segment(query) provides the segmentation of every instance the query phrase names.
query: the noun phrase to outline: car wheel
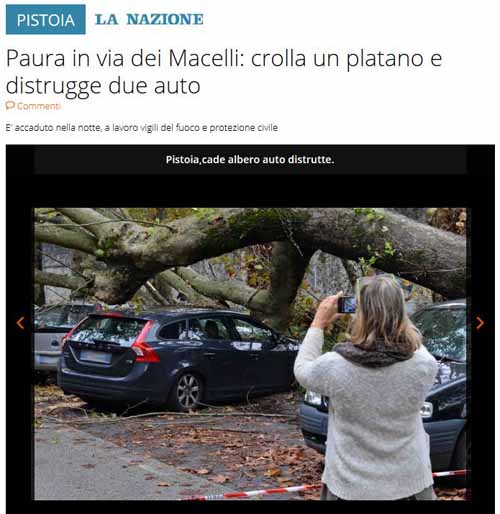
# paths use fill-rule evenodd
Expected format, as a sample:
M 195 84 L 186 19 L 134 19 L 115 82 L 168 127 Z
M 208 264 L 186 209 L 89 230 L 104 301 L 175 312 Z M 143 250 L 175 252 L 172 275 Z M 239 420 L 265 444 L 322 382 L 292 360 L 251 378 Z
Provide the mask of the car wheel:
M 183 412 L 188 412 L 198 408 L 203 397 L 203 383 L 201 378 L 195 373 L 188 372 L 179 376 L 171 390 L 168 405 L 173 410 Z
M 44 385 L 46 385 L 48 381 L 49 377 L 49 373 L 48 372 L 38 371 L 39 370 L 35 371 L 35 384 Z
M 453 457 L 452 464 L 452 469 L 455 470 L 467 469 L 470 470 L 471 454 L 471 445 L 470 438 L 467 437 L 467 431 L 465 428 L 461 433 L 456 444 Z M 457 481 L 460 487 L 466 487 L 466 477 L 457 477 Z

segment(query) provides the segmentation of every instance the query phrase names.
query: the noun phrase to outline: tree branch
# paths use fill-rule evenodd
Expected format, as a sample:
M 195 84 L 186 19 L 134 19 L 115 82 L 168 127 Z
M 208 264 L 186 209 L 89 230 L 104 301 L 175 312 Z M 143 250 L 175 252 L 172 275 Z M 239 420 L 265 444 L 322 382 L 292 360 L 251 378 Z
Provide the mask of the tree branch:
M 35 239 L 38 241 L 53 244 L 67 248 L 78 250 L 88 253 L 93 254 L 97 248 L 95 240 L 89 235 L 81 231 L 77 232 L 73 230 L 60 227 L 56 225 L 44 224 L 35 223 Z
M 87 230 L 99 237 L 106 235 L 108 229 L 100 224 L 109 221 L 109 218 L 101 214 L 96 210 L 91 208 L 55 208 L 62 214 L 78 225 L 85 225 Z
M 92 294 L 91 289 L 88 287 L 92 280 L 86 280 L 79 276 L 70 274 L 63 274 L 51 273 L 38 270 L 35 270 L 34 282 L 38 284 L 50 286 L 64 288 L 72 290 L 76 290 L 84 294 Z
M 183 278 L 173 271 L 168 270 L 156 275 L 170 286 L 179 292 L 185 299 L 189 303 L 195 305 L 211 307 L 221 307 L 221 304 L 201 294 L 188 284 Z
M 145 283 L 145 287 L 154 300 L 160 304 L 161 305 L 167 306 L 171 305 L 160 293 L 153 285 L 150 281 L 149 281 Z
M 229 280 L 214 280 L 208 279 L 191 268 L 183 267 L 176 268 L 176 273 L 195 290 L 205 296 L 216 299 L 220 301 L 230 301 L 239 305 L 245 306 L 250 309 L 256 309 L 262 312 L 262 307 L 259 301 L 260 296 L 265 295 L 265 291 L 259 291 L 239 281 L 233 279 Z

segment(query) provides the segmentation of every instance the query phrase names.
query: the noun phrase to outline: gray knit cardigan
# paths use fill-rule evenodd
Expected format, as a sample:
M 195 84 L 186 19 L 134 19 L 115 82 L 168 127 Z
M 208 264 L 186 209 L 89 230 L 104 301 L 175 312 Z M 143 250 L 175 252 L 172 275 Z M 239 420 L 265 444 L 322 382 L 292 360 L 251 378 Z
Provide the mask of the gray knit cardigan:
M 332 493 L 345 500 L 393 500 L 410 496 L 433 484 L 429 450 L 429 439 L 423 427 L 420 410 L 437 374 L 437 362 L 422 345 L 410 359 L 380 368 L 369 368 L 352 363 L 336 352 L 322 353 L 324 335 L 322 329 L 310 328 L 299 350 L 294 367 L 295 376 L 298 382 L 307 389 L 329 397 L 330 401 L 325 467 L 322 479 Z

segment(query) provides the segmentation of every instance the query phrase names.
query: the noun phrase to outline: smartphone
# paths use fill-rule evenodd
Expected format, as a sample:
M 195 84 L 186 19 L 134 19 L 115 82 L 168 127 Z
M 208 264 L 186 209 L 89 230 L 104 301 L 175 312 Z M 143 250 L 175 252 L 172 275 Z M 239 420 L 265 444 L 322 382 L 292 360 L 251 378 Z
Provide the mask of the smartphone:
M 346 313 L 350 314 L 355 313 L 356 309 L 356 297 L 354 296 L 343 296 L 339 298 L 338 303 L 338 312 L 341 313 Z

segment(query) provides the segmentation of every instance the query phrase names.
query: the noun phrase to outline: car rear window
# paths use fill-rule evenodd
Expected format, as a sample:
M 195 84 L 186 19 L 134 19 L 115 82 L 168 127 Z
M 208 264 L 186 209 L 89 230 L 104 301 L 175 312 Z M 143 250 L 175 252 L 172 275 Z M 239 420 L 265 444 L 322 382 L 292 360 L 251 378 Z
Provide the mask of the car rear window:
M 147 321 L 128 318 L 104 316 L 103 317 L 95 316 L 91 316 L 79 326 L 71 336 L 71 340 L 81 342 L 99 341 L 124 345 L 129 345 L 133 343 L 145 325 Z
M 437 358 L 446 358 L 459 361 L 466 361 L 466 310 L 462 308 L 436 308 L 422 311 L 413 320 L 416 326 L 422 333 L 425 345 L 428 351 Z
M 35 326 L 40 327 L 44 326 L 57 327 L 61 326 L 62 321 L 64 312 L 64 306 L 49 306 L 49 307 L 35 314 Z
M 35 313 L 35 326 L 38 328 L 65 328 L 70 329 L 95 309 L 91 306 L 73 305 L 61 305 L 59 306 L 50 306 L 40 312 Z

